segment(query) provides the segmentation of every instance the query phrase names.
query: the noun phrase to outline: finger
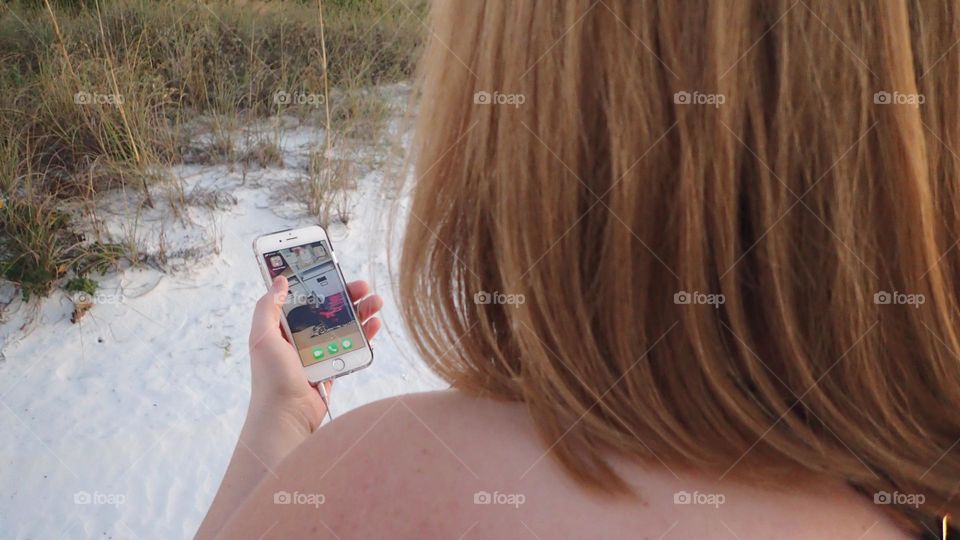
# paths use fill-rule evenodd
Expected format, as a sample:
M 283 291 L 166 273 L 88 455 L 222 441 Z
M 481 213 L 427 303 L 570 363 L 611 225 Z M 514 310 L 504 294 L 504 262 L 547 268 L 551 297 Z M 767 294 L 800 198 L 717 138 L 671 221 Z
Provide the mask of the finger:
M 369 284 L 363 280 L 357 280 L 347 284 L 347 290 L 352 302 L 355 302 L 363 298 L 369 294 L 370 290 Z
M 289 343 L 293 344 L 292 340 L 287 333 L 282 324 L 279 326 L 282 338 Z
M 373 295 L 363 299 L 357 306 L 359 321 L 365 321 L 380 311 L 384 304 L 383 298 L 378 295 Z
M 378 332 L 382 326 L 382 322 L 379 317 L 371 317 L 367 322 L 363 324 L 363 330 L 368 342 L 371 341 Z
M 279 276 L 274 280 L 270 289 L 256 304 L 254 311 L 250 335 L 250 347 L 253 348 L 267 340 L 275 337 L 283 339 L 280 329 L 281 306 L 285 300 L 288 290 L 288 283 L 285 277 Z

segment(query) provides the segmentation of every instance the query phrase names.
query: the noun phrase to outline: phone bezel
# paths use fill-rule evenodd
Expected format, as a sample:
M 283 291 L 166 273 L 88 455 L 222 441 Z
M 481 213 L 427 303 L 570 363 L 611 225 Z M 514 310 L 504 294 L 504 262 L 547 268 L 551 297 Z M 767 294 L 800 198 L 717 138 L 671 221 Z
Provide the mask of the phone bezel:
M 272 282 L 263 254 L 281 249 L 321 241 L 326 241 L 333 262 L 342 284 L 346 290 L 346 281 L 343 275 L 336 252 L 325 230 L 319 226 L 310 226 L 301 228 L 279 231 L 258 236 L 253 242 L 253 248 L 258 267 L 268 289 Z M 325 359 L 315 364 L 303 367 L 308 380 L 313 383 L 339 377 L 369 366 L 373 360 L 372 348 L 365 335 L 356 309 L 352 300 L 347 302 L 355 322 L 360 328 L 360 333 L 363 343 L 363 347 L 331 359 Z M 292 342 L 292 336 L 285 316 L 281 316 L 281 325 Z M 342 360 L 344 364 L 343 370 L 336 370 L 333 365 L 335 360 Z M 299 361 L 300 355 L 297 346 L 291 342 L 291 346 L 296 352 Z

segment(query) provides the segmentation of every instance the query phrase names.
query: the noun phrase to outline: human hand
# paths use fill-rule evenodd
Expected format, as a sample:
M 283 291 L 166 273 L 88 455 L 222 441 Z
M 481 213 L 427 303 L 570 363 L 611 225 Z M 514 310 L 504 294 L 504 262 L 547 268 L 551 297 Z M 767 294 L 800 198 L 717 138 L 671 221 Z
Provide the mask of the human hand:
M 281 309 L 287 295 L 289 286 L 286 277 L 278 276 L 267 293 L 256 303 L 249 341 L 252 378 L 252 391 L 248 418 L 262 418 L 265 422 L 289 421 L 306 436 L 318 427 L 326 413 L 326 407 L 318 391 L 307 379 L 297 351 L 286 338 L 280 325 Z M 347 285 L 348 294 L 355 307 L 367 340 L 372 340 L 381 327 L 381 320 L 376 315 L 383 306 L 383 299 L 377 295 L 370 295 L 370 287 L 366 281 L 354 281 Z M 333 381 L 324 381 L 328 396 Z

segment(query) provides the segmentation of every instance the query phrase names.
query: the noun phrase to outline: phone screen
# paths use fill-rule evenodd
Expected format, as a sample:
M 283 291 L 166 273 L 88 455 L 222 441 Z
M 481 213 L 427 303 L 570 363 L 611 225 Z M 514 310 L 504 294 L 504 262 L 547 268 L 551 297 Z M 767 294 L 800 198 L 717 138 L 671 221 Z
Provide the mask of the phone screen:
M 269 252 L 263 254 L 271 279 L 283 274 L 289 281 L 289 293 L 282 308 L 291 333 L 291 338 L 301 358 L 303 365 L 307 366 L 331 359 L 364 346 L 360 327 L 353 316 L 347 291 L 330 253 L 327 241 L 315 242 Z

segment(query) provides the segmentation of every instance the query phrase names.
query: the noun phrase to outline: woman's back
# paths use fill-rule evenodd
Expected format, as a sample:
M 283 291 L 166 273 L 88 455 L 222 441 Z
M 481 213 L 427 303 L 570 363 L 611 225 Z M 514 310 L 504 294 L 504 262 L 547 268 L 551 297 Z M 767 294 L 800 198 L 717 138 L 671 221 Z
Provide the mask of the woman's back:
M 278 492 L 323 495 L 322 505 L 266 505 L 264 514 L 244 513 L 224 537 L 317 538 L 590 538 L 657 539 L 684 538 L 870 540 L 911 538 L 888 519 L 873 503 L 842 484 L 816 483 L 800 473 L 788 484 L 766 488 L 749 487 L 700 474 L 686 474 L 655 463 L 645 467 L 617 462 L 617 470 L 636 489 L 636 498 L 613 498 L 581 488 L 546 453 L 548 449 L 536 436 L 523 406 L 473 398 L 452 391 L 406 396 L 378 402 L 339 418 L 300 448 L 250 498 L 269 500 Z

